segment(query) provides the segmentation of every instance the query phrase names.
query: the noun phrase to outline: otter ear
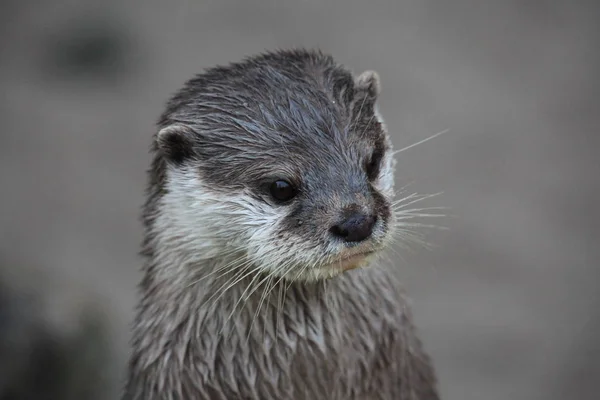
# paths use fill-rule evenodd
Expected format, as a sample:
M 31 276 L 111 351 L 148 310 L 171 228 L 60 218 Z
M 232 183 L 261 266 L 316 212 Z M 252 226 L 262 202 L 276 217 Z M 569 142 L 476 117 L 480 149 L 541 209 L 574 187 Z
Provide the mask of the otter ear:
M 194 131 L 186 125 L 178 124 L 174 124 L 159 130 L 155 139 L 157 148 L 162 155 L 168 160 L 176 164 L 180 164 L 193 156 Z
M 355 89 L 359 97 L 366 96 L 368 100 L 375 101 L 379 95 L 381 90 L 381 87 L 379 75 L 374 71 L 368 70 L 358 76 L 355 80 Z

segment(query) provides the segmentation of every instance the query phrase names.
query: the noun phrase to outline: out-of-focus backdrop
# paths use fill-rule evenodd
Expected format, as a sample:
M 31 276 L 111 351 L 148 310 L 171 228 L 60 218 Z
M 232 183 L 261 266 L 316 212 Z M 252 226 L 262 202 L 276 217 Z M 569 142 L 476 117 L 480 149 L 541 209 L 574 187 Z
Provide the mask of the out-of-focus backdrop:
M 596 1 L 391 0 L 287 1 L 213 0 L 145 1 L 7 0 L 0 2 L 0 280 L 0 399 L 84 398 L 115 399 L 121 385 L 141 259 L 137 256 L 141 235 L 139 216 L 149 159 L 147 152 L 156 120 L 167 98 L 187 79 L 204 68 L 237 60 L 262 50 L 297 46 L 320 47 L 357 72 L 367 69 L 379 71 L 383 85 L 380 106 L 398 149 L 448 128 L 450 132 L 398 155 L 398 185 L 414 182 L 410 188 L 422 193 L 445 192 L 428 204 L 450 207 L 451 218 L 436 222 L 451 229 L 427 235 L 434 250 L 414 249 L 397 268 L 413 301 L 417 325 L 436 364 L 444 399 L 473 400 L 597 399 L 600 364 L 600 249 L 598 196 L 600 192 L 600 8 Z M 29 382 L 48 391 L 20 388 Z

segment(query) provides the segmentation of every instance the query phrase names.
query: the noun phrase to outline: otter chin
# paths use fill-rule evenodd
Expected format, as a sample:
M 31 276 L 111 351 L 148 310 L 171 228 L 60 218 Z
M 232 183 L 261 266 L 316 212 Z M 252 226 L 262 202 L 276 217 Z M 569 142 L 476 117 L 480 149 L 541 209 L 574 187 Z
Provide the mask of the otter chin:
M 328 267 L 335 270 L 335 271 L 344 272 L 363 267 L 369 265 L 369 258 L 373 255 L 372 251 L 367 253 L 359 253 L 341 257 L 339 259 L 328 264 Z
M 375 256 L 388 248 L 400 219 L 394 214 L 394 162 L 392 141 L 377 106 L 382 83 L 374 70 L 355 74 L 324 52 L 298 49 L 263 53 L 231 64 L 211 68 L 190 79 L 168 102 L 152 138 L 152 160 L 143 212 L 144 234 L 142 254 L 145 259 L 135 320 L 124 400 L 192 399 L 301 400 L 439 400 L 434 368 L 419 339 L 394 265 L 380 264 Z M 378 265 L 355 274 L 348 271 Z

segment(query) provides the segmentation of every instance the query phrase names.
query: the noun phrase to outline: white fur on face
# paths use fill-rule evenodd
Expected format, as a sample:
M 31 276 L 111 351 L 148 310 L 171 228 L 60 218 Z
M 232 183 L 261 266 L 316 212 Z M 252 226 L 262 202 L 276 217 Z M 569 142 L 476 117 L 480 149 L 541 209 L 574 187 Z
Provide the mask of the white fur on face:
M 251 264 L 266 273 L 291 279 L 301 279 L 322 262 L 325 256 L 340 251 L 336 246 L 321 247 L 314 242 L 302 241 L 299 236 L 289 233 L 278 238 L 278 226 L 289 211 L 286 206 L 272 206 L 243 193 L 233 194 L 216 193 L 205 184 L 196 170 L 192 168 L 178 168 L 170 167 L 167 173 L 166 191 L 159 206 L 161 210 L 157 216 L 155 225 L 157 246 L 161 249 L 157 254 L 171 259 L 163 265 L 179 265 L 183 268 L 190 268 L 209 259 L 222 258 L 224 254 L 245 254 L 245 259 L 232 264 L 232 268 L 241 265 L 247 266 Z
M 389 147 L 382 161 L 382 168 L 381 168 L 376 186 L 387 199 L 389 202 L 395 197 L 394 188 L 394 180 L 396 161 L 393 155 L 393 149 L 391 141 L 387 133 L 387 127 L 377 107 L 375 110 L 375 117 L 380 124 L 383 131 L 386 132 L 386 137 Z
M 156 244 L 161 250 L 157 254 L 175 259 L 176 263 L 189 265 L 200 264 L 204 261 L 247 252 L 249 243 L 263 243 L 270 239 L 271 228 L 284 216 L 283 210 L 277 210 L 244 194 L 228 194 L 218 193 L 211 189 L 203 182 L 196 169 L 189 167 L 179 168 L 168 166 L 165 188 L 166 192 L 161 199 L 155 225 Z
M 395 196 L 395 192 L 394 188 L 395 184 L 395 176 L 396 160 L 394 156 L 393 146 L 388 133 L 387 127 L 380 112 L 376 107 L 374 111 L 378 122 L 380 123 L 382 129 L 385 133 L 385 139 L 387 142 L 388 148 L 382 160 L 382 166 L 375 186 L 386 199 L 391 204 Z M 388 222 L 387 232 L 385 233 L 384 246 L 387 246 L 394 234 L 396 226 L 395 222 L 396 220 L 393 207 L 390 207 L 390 216 Z

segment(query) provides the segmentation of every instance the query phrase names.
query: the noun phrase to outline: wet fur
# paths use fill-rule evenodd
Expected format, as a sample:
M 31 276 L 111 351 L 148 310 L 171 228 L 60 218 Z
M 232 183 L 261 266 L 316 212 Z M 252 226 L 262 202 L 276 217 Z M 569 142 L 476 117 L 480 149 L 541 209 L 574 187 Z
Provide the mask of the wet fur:
M 169 102 L 153 144 L 153 161 L 144 218 L 146 230 L 143 253 L 147 259 L 141 284 L 141 297 L 133 330 L 133 349 L 124 399 L 369 399 L 438 400 L 435 377 L 429 360 L 415 334 L 411 315 L 392 268 L 372 261 L 370 267 L 341 274 L 322 268 L 348 245 L 331 239 L 328 229 L 345 207 L 357 207 L 380 216 L 371 240 L 355 248 L 381 251 L 388 243 L 395 227 L 391 203 L 394 193 L 391 143 L 375 104 L 380 89 L 378 75 L 369 71 L 356 77 L 322 53 L 298 50 L 263 54 L 232 65 L 211 69 L 188 82 Z M 303 188 L 292 204 L 284 206 L 273 204 L 263 189 L 264 183 L 283 175 Z M 364 165 L 376 148 L 383 156 L 374 177 L 366 178 Z

